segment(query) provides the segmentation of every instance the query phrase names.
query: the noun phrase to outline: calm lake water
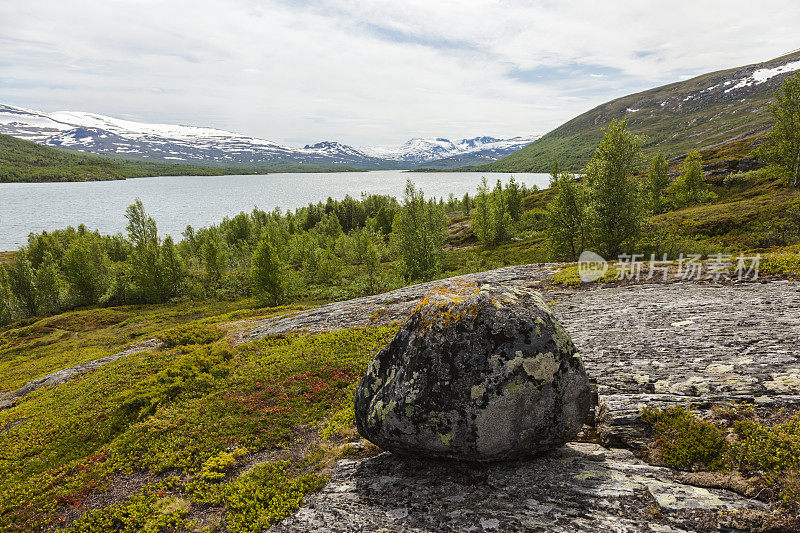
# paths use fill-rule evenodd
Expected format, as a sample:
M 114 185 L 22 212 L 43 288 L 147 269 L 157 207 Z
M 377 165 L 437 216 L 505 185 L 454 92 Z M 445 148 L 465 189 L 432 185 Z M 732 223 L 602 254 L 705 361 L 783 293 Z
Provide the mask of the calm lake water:
M 108 235 L 125 230 L 124 210 L 137 198 L 141 199 L 147 212 L 156 220 L 160 235 L 171 235 L 177 240 L 181 240 L 181 233 L 189 224 L 196 228 L 220 222 L 225 217 L 258 207 L 269 211 L 276 207 L 293 210 L 310 202 L 325 201 L 329 196 L 340 200 L 347 194 L 359 199 L 361 192 L 402 196 L 407 178 L 411 178 L 427 195 L 446 198 L 451 192 L 460 198 L 465 192 L 474 193 L 484 175 L 491 185 L 499 178 L 506 182 L 511 174 L 487 173 L 417 173 L 398 171 L 373 171 L 333 173 L 294 173 L 259 175 L 200 176 L 177 176 L 129 179 L 124 181 L 18 184 L 0 184 L 0 251 L 14 250 L 26 242 L 28 233 L 63 228 L 84 223 L 89 228 Z M 545 188 L 549 183 L 549 174 L 513 174 L 518 182 Z

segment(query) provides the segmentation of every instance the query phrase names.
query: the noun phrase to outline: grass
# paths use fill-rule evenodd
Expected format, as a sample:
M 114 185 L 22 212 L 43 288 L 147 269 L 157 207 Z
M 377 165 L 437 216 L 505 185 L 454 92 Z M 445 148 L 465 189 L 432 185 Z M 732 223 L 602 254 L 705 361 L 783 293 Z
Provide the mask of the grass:
M 24 353 L 13 352 L 17 367 L 12 377 L 3 374 L 4 388 L 11 391 L 21 381 L 76 362 L 89 346 L 88 359 L 114 350 L 127 339 L 155 337 L 175 340 L 159 348 L 130 355 L 57 387 L 37 390 L 11 409 L 0 412 L 0 530 L 31 530 L 59 523 L 69 509 L 82 506 L 88 495 L 112 485 L 117 475 L 133 478 L 147 473 L 170 485 L 148 485 L 105 509 L 88 512 L 71 526 L 75 531 L 138 530 L 158 531 L 186 526 L 209 512 L 220 517 L 230 531 L 254 531 L 295 510 L 305 494 L 324 483 L 324 469 L 338 449 L 318 436 L 324 428 L 329 442 L 335 443 L 343 433 L 352 435 L 351 418 L 339 414 L 351 404 L 354 386 L 370 357 L 395 333 L 395 327 L 376 327 L 316 335 L 294 335 L 267 339 L 233 347 L 218 333 L 233 326 L 230 320 L 289 310 L 267 311 L 247 306 L 251 301 L 77 311 L 4 330 L 6 354 L 24 345 Z M 245 475 L 234 478 L 235 466 L 267 452 L 271 457 Z M 65 356 L 57 347 L 72 346 Z M 288 453 L 298 447 L 312 452 Z

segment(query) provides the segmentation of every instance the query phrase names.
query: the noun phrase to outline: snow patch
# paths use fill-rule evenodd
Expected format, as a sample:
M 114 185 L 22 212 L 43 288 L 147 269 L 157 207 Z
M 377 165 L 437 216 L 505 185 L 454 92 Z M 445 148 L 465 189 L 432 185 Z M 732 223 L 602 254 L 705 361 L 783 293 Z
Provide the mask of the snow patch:
M 749 86 L 761 84 L 776 76 L 781 74 L 800 70 L 800 61 L 796 61 L 768 69 L 757 69 L 749 76 L 742 79 L 737 83 L 731 87 L 725 90 L 725 93 L 741 88 Z

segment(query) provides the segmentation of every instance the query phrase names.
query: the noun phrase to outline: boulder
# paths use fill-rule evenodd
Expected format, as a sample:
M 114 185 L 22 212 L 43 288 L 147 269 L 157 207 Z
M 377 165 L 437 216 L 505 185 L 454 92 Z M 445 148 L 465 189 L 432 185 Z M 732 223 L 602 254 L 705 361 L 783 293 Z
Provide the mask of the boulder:
M 528 456 L 563 445 L 578 433 L 590 409 L 591 395 L 584 367 L 570 338 L 538 293 L 528 289 L 475 284 L 468 282 L 452 282 L 432 290 L 426 295 L 390 343 L 372 359 L 356 391 L 355 404 L 356 424 L 361 435 L 383 449 L 402 455 L 480 461 L 510 459 Z

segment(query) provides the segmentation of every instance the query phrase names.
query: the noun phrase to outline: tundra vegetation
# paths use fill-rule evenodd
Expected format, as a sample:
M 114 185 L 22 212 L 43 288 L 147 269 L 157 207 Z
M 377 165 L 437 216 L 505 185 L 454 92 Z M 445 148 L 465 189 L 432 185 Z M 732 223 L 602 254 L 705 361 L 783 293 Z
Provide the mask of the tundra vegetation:
M 762 273 L 796 277 L 800 274 L 800 191 L 793 184 L 789 158 L 762 157 L 770 165 L 744 172 L 703 173 L 751 155 L 755 138 L 734 141 L 669 161 L 657 155 L 651 162 L 641 160 L 641 140 L 619 122 L 610 125 L 585 172 L 578 176 L 554 168 L 551 188 L 539 191 L 512 180 L 490 186 L 485 180 L 473 196 L 428 199 L 409 182 L 404 199 L 373 195 L 312 204 L 292 212 L 252 210 L 206 228 L 187 227 L 179 243 L 162 235 L 140 201 L 128 207 L 126 234 L 102 235 L 83 226 L 31 235 L 22 250 L 0 256 L 0 391 L 15 391 L 28 381 L 68 367 L 108 356 L 154 337 L 162 343 L 108 364 L 57 387 L 39 389 L 0 413 L 0 529 L 12 531 L 64 527 L 77 531 L 201 529 L 258 530 L 295 510 L 305 494 L 320 487 L 334 459 L 361 452 L 345 443 L 354 435 L 352 395 L 370 357 L 396 333 L 396 324 L 320 334 L 277 336 L 237 345 L 229 341 L 248 320 L 289 313 L 316 304 L 380 292 L 420 281 L 516 264 L 575 258 L 583 250 L 669 254 L 762 253 Z M 687 411 L 647 412 L 644 418 L 653 426 L 654 454 L 663 464 L 686 469 L 738 469 L 763 481 L 766 498 L 797 514 L 797 416 L 791 413 L 772 418 L 756 416 L 704 421 Z M 562 269 L 553 282 L 580 284 L 575 267 Z M 96 496 L 104 491 L 115 495 L 112 502 Z M 787 102 L 796 101 L 797 92 L 787 91 Z

